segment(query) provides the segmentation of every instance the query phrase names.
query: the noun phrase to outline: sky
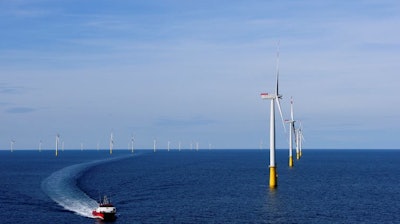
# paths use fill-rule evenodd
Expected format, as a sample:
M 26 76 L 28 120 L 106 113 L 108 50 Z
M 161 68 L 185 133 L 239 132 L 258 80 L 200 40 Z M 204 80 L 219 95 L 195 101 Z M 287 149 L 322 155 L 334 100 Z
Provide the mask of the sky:
M 0 150 L 10 150 L 10 140 L 15 140 L 14 149 L 37 149 L 41 140 L 44 148 L 55 148 L 55 137 L 58 132 L 67 149 L 79 149 L 82 144 L 85 149 L 108 148 L 110 133 L 114 134 L 115 148 L 128 148 L 133 134 L 137 149 L 151 149 L 156 138 L 158 148 L 166 148 L 169 140 L 172 148 L 177 148 L 180 141 L 183 150 L 198 142 L 200 148 L 227 149 L 256 149 L 269 147 L 269 102 L 260 98 L 260 92 L 274 92 L 278 42 L 281 103 L 285 119 L 289 118 L 290 96 L 294 98 L 294 116 L 297 126 L 302 123 L 304 138 L 303 149 L 399 149 L 397 126 L 400 122 L 400 101 L 397 93 L 400 81 L 400 3 L 395 0 L 328 1 L 310 0 L 300 1 L 278 0 L 222 1 L 152 0 L 120 1 L 90 0 L 86 1 L 68 0 L 0 0 Z M 288 148 L 288 133 L 276 117 L 277 148 Z

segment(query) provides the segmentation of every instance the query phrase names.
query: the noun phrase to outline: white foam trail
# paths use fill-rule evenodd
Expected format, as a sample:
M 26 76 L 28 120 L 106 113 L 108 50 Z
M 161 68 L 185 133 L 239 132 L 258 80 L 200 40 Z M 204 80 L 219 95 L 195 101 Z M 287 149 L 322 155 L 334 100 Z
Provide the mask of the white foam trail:
M 121 159 L 130 157 L 128 156 L 124 156 L 111 159 L 100 160 L 69 166 L 62 169 L 53 173 L 47 178 L 42 182 L 42 188 L 47 195 L 65 209 L 85 217 L 93 218 L 92 212 L 99 204 L 78 188 L 77 183 L 78 178 L 82 175 L 84 171 L 91 167 L 104 163 Z

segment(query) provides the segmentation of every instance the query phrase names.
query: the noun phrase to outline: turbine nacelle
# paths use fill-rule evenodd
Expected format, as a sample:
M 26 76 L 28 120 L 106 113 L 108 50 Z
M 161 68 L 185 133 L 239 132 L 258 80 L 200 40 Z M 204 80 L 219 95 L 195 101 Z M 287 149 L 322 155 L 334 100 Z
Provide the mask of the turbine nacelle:
M 261 93 L 260 95 L 262 99 L 278 99 L 276 98 L 281 99 L 282 97 L 283 96 L 279 94 L 269 93 Z
M 267 99 L 274 100 L 275 100 L 276 104 L 277 104 L 280 115 L 282 122 L 283 127 L 285 132 L 286 132 L 285 122 L 284 121 L 279 99 L 283 98 L 281 94 L 269 93 L 261 93 L 260 95 L 263 100 Z
M 286 123 L 296 123 L 294 122 L 296 121 L 287 119 L 283 121 Z

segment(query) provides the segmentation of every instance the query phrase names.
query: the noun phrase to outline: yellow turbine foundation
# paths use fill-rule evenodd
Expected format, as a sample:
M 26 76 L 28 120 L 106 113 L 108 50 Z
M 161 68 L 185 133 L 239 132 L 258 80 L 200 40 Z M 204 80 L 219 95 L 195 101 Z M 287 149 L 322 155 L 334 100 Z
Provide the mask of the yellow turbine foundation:
M 296 153 L 296 157 L 298 161 L 300 158 L 300 153 Z
M 270 176 L 269 187 L 272 188 L 276 188 L 277 186 L 277 178 L 276 167 L 271 167 L 270 165 Z
M 291 156 L 289 156 L 289 167 L 293 167 L 293 157 Z

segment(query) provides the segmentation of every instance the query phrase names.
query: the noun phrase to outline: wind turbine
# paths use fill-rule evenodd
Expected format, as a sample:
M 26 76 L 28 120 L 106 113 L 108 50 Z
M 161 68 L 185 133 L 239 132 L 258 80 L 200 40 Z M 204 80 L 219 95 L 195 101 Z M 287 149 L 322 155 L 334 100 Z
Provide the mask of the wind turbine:
M 113 147 L 114 143 L 113 134 L 111 131 L 110 142 L 110 154 L 112 154 Z
M 167 146 L 167 150 L 169 153 L 170 149 L 170 141 L 168 141 Z
M 290 105 L 291 107 L 291 115 L 290 120 L 286 120 L 286 121 L 289 125 L 289 160 L 289 167 L 293 167 L 293 154 L 292 156 L 293 148 L 293 138 L 292 134 L 294 134 L 296 137 L 294 122 L 295 124 L 293 109 L 293 98 L 291 97 Z M 296 140 L 295 140 L 296 142 L 298 141 Z
M 302 154 L 302 142 L 304 139 L 304 137 L 302 133 L 302 124 L 300 120 L 300 124 L 299 127 L 296 131 L 296 157 L 298 161 L 301 158 Z
M 270 171 L 269 188 L 276 188 L 277 186 L 277 176 L 275 158 L 275 105 L 275 101 L 277 105 L 282 119 L 283 126 L 285 127 L 283 120 L 283 118 L 279 99 L 283 98 L 282 97 L 282 96 L 279 92 L 279 82 L 278 84 L 279 76 L 279 44 L 278 46 L 277 57 L 276 78 L 276 86 L 275 93 L 270 94 L 268 93 L 261 93 L 261 98 L 264 99 L 269 99 L 270 101 L 270 163 L 269 167 Z
M 302 156 L 302 144 L 305 139 L 304 140 L 302 123 L 300 121 L 299 130 L 299 158 L 303 157 Z
M 156 140 L 154 137 L 153 142 L 153 151 L 156 152 Z
M 15 143 L 15 141 L 13 138 L 10 142 L 10 148 L 11 152 L 13 152 L 13 148 Z
M 56 143 L 55 156 L 57 157 L 58 156 L 58 152 L 60 137 L 60 136 L 57 132 L 56 139 Z
M 132 133 L 131 142 L 131 152 L 134 153 L 134 145 L 135 139 L 133 134 Z

